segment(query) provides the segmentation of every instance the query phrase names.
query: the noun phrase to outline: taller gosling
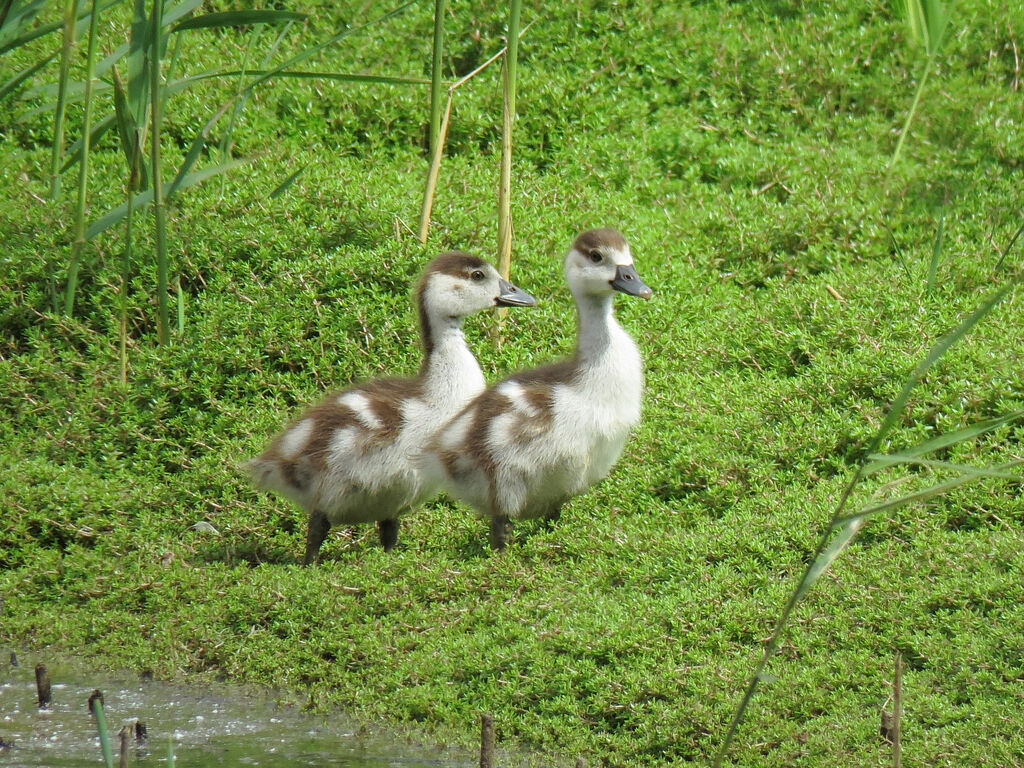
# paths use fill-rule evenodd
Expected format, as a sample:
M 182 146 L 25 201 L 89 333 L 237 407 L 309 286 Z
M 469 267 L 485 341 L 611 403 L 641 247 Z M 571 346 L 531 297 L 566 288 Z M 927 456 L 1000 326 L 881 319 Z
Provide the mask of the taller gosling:
M 332 394 L 303 413 L 275 437 L 263 453 L 245 464 L 256 487 L 276 491 L 310 513 L 304 563 L 313 564 L 332 525 L 376 522 L 382 547 L 389 552 L 398 541 L 399 517 L 438 490 L 417 467 L 417 457 L 435 431 L 484 389 L 485 381 L 479 365 L 467 345 L 462 328 L 463 318 L 494 306 L 536 306 L 535 298 L 501 278 L 493 265 L 467 253 L 449 252 L 434 259 L 423 271 L 415 291 L 424 356 L 416 377 L 372 380 Z
M 639 422 L 643 381 L 642 361 L 637 345 L 613 317 L 613 294 L 621 292 L 647 299 L 653 294 L 634 269 L 628 242 L 614 229 L 593 229 L 579 235 L 567 254 L 564 272 L 578 311 L 578 336 L 575 354 L 568 360 L 514 374 L 480 394 L 432 439 L 423 455 L 423 470 L 459 499 L 490 518 L 490 545 L 497 550 L 505 549 L 514 520 L 541 517 L 557 520 L 563 503 L 605 477 L 621 453 L 628 431 Z

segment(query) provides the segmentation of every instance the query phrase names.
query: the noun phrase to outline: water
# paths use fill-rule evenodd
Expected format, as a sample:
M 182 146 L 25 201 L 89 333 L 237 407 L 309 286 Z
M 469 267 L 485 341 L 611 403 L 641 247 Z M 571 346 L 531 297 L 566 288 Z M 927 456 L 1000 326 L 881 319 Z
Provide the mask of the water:
M 118 761 L 120 727 L 142 721 L 148 730 L 148 738 L 141 743 L 129 739 L 129 766 L 167 766 L 168 742 L 172 742 L 177 768 L 204 768 L 211 766 L 278 768 L 309 767 L 381 768 L 388 766 L 407 768 L 465 768 L 474 764 L 470 756 L 446 748 L 395 738 L 359 727 L 337 715 L 323 716 L 305 714 L 263 692 L 229 686 L 190 686 L 141 680 L 130 673 L 115 674 L 92 671 L 70 661 L 44 658 L 51 680 L 52 704 L 49 710 L 38 711 L 34 667 L 37 659 L 19 655 L 19 666 L 8 666 L 6 652 L 0 662 L 0 738 L 8 746 L 0 748 L 0 765 L 4 768 L 78 768 L 104 765 L 95 723 L 88 710 L 88 698 L 94 689 L 101 689 L 115 766 Z

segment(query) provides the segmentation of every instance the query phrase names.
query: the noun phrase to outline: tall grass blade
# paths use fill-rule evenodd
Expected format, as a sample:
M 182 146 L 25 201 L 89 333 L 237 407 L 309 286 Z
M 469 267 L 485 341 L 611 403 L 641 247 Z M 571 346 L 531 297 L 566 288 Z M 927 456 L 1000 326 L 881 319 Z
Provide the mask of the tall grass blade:
M 936 236 L 933 244 L 932 255 L 929 265 L 925 293 L 930 296 L 933 291 L 943 242 L 944 220 L 944 209 L 940 214 Z
M 346 28 L 324 41 L 308 48 L 292 57 L 277 67 L 261 74 L 249 84 L 247 90 L 252 90 L 258 85 L 284 72 L 293 66 L 311 58 L 321 51 L 352 35 L 376 25 L 387 21 L 403 13 L 419 1 L 417 0 L 408 0 L 408 1 L 386 13 L 369 21 L 358 27 Z
M 773 630 L 729 724 L 726 734 L 713 762 L 715 768 L 721 766 L 760 681 L 765 679 L 767 663 L 778 651 L 782 634 L 795 607 L 854 537 L 866 518 L 887 509 L 938 495 L 976 478 L 979 474 L 966 474 L 915 493 L 866 508 L 852 515 L 844 515 L 844 511 L 856 486 L 865 475 L 868 457 L 873 456 L 892 428 L 906 405 L 912 390 L 928 370 L 956 343 L 995 308 L 1006 295 L 1022 281 L 1019 276 L 995 292 L 953 330 L 938 341 L 910 375 L 870 443 L 863 460 L 846 486 L 800 580 L 782 609 Z M 1016 461 L 995 467 L 995 472 L 1003 472 L 1022 461 Z
M 39 26 L 12 39 L 5 40 L 6 35 L 0 33 L 0 55 L 25 45 L 30 42 L 64 28 L 63 16 L 61 21 Z M 74 30 L 75 38 L 87 29 L 89 22 L 89 11 L 79 11 L 77 16 L 78 20 L 75 25 Z M 107 0 L 100 8 L 101 13 L 122 2 L 122 0 Z
M 111 113 L 93 125 L 88 135 L 89 147 L 95 146 L 99 141 L 111 128 L 116 126 L 116 113 Z M 79 137 L 67 150 L 67 156 L 58 173 L 62 174 L 80 162 L 82 158 L 81 150 L 84 137 Z
M 35 63 L 17 73 L 4 83 L 0 88 L 0 100 L 2 100 L 15 91 L 25 82 L 50 63 L 56 56 L 58 52 L 54 52 L 50 56 Z
M 1024 476 L 1007 471 L 1024 463 L 1024 460 L 1015 460 L 989 468 L 961 467 L 965 472 L 959 476 L 911 493 L 866 507 L 850 515 L 840 516 L 833 521 L 832 527 L 837 528 L 860 521 L 872 516 L 913 503 L 924 501 L 943 494 L 966 483 L 986 477 L 1009 480 L 1013 482 L 1024 482 Z
M 98 696 L 91 700 L 92 711 L 95 719 L 103 757 L 106 768 L 114 768 L 113 757 L 102 704 Z
M 933 469 L 957 472 L 964 475 L 969 475 L 979 478 L 988 478 L 1015 481 L 1024 481 L 1024 476 L 991 467 L 980 467 L 958 464 L 944 461 L 897 453 L 898 454 L 872 455 L 868 457 L 872 459 L 884 459 L 895 464 L 917 465 Z
M 166 237 L 165 204 L 163 194 L 161 175 L 162 96 L 160 90 L 160 60 L 163 47 L 162 30 L 162 0 L 153 0 L 151 19 L 151 35 L 149 39 L 150 109 L 151 133 L 151 169 L 156 247 L 158 311 L 158 338 L 161 345 L 169 343 L 168 271 Z
M 19 34 L 22 30 L 30 26 L 36 17 L 46 4 L 46 0 L 32 0 L 20 4 L 15 0 L 1 0 L 0 5 L 0 43 L 4 42 L 9 38 Z
M 521 0 L 511 0 L 507 39 L 508 48 L 505 57 L 503 71 L 503 92 L 502 133 L 498 209 L 498 239 L 499 273 L 507 280 L 510 275 L 512 240 L 512 225 L 510 209 L 511 161 L 512 151 L 512 134 L 516 105 L 517 68 L 521 5 Z
M 242 90 L 246 93 L 251 92 L 256 85 L 272 78 L 317 79 L 366 84 L 403 85 L 427 86 L 431 82 L 424 78 L 331 72 L 271 69 L 273 70 L 238 70 L 216 71 L 202 73 L 171 84 L 169 88 L 172 93 L 179 91 L 195 82 L 213 78 L 240 77 L 256 75 L 260 83 L 251 83 Z
M 91 94 L 97 37 L 98 15 L 98 0 L 93 0 L 87 48 L 85 99 L 79 172 L 79 185 L 75 211 L 74 228 L 74 238 L 65 291 L 64 314 L 71 315 L 73 310 L 79 270 L 85 242 L 85 211 L 87 194 L 89 163 L 89 141 L 92 110 Z
M 872 454 L 867 457 L 873 461 L 862 468 L 862 477 L 867 477 L 882 469 L 898 464 L 908 458 L 918 457 L 977 437 L 1001 426 L 1024 418 L 1024 411 L 1016 411 L 1005 415 L 977 423 L 951 433 L 944 434 L 896 454 L 890 454 L 884 455 Z
M 205 168 L 186 175 L 178 185 L 175 191 L 180 191 L 196 185 L 218 174 L 226 172 L 247 164 L 249 160 L 241 159 L 230 161 Z M 92 223 L 86 231 L 86 241 L 90 240 L 123 220 L 127 214 L 128 204 L 122 204 L 109 211 Z M 152 188 L 140 192 L 132 198 L 132 206 L 138 210 L 153 203 L 154 192 Z
M 190 18 L 177 23 L 170 29 L 171 33 L 194 29 L 234 27 L 267 24 L 278 24 L 296 21 L 305 21 L 309 16 L 300 12 L 273 10 L 245 10 L 239 11 L 216 12 Z
M 230 158 L 231 154 L 233 129 L 247 99 L 243 88 L 245 74 L 238 79 L 232 112 L 219 146 L 220 158 Z M 243 72 L 247 70 L 253 48 L 263 27 L 258 25 L 255 33 L 248 35 L 247 43 L 242 65 Z M 224 191 L 225 178 L 221 177 L 221 195 Z
M 180 339 L 184 336 L 185 316 L 185 302 L 184 293 L 181 284 L 180 275 L 176 280 L 177 316 L 177 334 Z
M 307 166 L 304 165 L 290 175 L 269 194 L 269 199 L 276 199 L 282 196 L 295 182 Z
M 165 197 L 170 200 L 188 175 L 198 160 L 204 147 L 215 124 L 226 112 L 234 100 L 232 100 L 222 105 L 210 120 L 204 126 L 196 136 L 174 179 L 167 189 Z
M 145 129 L 148 103 L 148 93 L 149 83 L 148 62 L 146 52 L 148 47 L 149 23 L 145 7 L 145 0 L 133 0 L 133 12 L 130 30 L 128 54 L 126 59 L 127 75 L 126 103 L 135 126 Z
M 1004 250 L 1000 258 L 995 267 L 995 271 L 998 271 L 1002 266 L 1007 256 L 1012 249 L 1014 245 L 1024 231 L 1024 221 L 1022 223 L 1013 236 Z
M 71 60 L 76 38 L 76 15 L 78 0 L 65 0 L 64 13 L 64 31 L 58 83 L 58 90 L 54 120 L 53 142 L 51 152 L 50 200 L 55 201 L 59 193 L 60 181 L 59 171 L 64 148 L 65 97 L 69 77 Z
M 904 0 L 904 9 L 911 32 L 911 36 L 923 46 L 926 54 L 926 60 L 911 107 L 904 122 L 895 151 L 887 166 L 892 167 L 898 160 L 934 61 L 942 45 L 951 15 L 952 4 L 938 0 Z
M 418 232 L 418 236 L 421 242 L 426 243 L 429 228 L 429 219 L 439 168 L 442 143 L 441 94 L 442 88 L 441 76 L 444 34 L 444 20 L 447 9 L 447 0 L 435 0 L 430 99 L 429 143 L 428 147 L 430 160 L 424 188 Z M 452 95 L 449 91 L 445 113 L 446 123 L 450 112 Z
M 431 156 L 437 146 L 440 134 L 442 89 L 442 65 L 444 34 L 444 23 L 447 10 L 447 0 L 435 0 L 431 70 L 429 146 Z
M 928 370 L 958 341 L 994 309 L 1019 281 L 1015 280 L 1005 285 L 990 296 L 955 329 L 937 342 L 926 357 L 915 369 L 899 394 L 892 404 L 881 426 L 865 452 L 866 456 L 875 453 L 898 419 L 913 389 Z

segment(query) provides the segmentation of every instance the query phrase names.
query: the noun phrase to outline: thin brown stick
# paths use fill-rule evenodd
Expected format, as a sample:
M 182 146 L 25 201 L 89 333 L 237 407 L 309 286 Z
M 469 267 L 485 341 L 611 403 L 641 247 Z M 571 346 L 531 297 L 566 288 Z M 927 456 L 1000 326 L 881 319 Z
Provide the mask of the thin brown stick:
M 481 714 L 481 731 L 480 768 L 493 768 L 494 760 L 494 736 L 493 717 L 489 714 Z
M 893 768 L 901 768 L 901 720 L 902 698 L 902 671 L 903 661 L 901 652 L 897 651 L 895 655 L 895 665 L 893 687 L 893 708 L 892 731 L 893 759 Z
M 507 50 L 507 46 L 501 49 L 473 70 L 452 83 L 448 88 L 447 102 L 440 129 L 439 137 L 432 153 L 421 211 L 418 234 L 421 243 L 425 243 L 428 238 L 430 218 L 435 195 L 441 160 L 448 130 L 454 93 L 457 89 L 475 77 L 492 64 L 504 56 Z M 518 33 L 520 39 L 537 20 L 533 20 Z

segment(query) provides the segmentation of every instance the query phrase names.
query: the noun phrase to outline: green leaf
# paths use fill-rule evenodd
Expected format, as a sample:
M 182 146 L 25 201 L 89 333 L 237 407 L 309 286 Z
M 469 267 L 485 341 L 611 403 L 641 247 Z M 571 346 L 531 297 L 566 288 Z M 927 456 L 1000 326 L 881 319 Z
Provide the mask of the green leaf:
M 939 436 L 896 454 L 886 455 L 873 454 L 868 457 L 873 462 L 864 466 L 862 477 L 866 477 L 880 470 L 893 465 L 904 462 L 907 457 L 911 458 L 923 455 L 972 439 L 1001 426 L 1024 418 L 1024 411 L 1016 411 L 1006 415 L 976 423 L 960 430 Z
M 195 79 L 207 79 L 211 77 L 230 77 L 246 75 L 254 75 L 264 81 L 274 77 L 304 79 L 318 79 L 357 83 L 369 83 L 391 85 L 429 85 L 431 81 L 425 78 L 328 72 L 277 70 L 231 70 L 196 77 Z
M 111 113 L 93 125 L 89 134 L 89 146 L 95 146 L 99 139 L 103 137 L 116 123 L 116 115 Z M 60 170 L 62 174 L 70 168 L 76 165 L 80 160 L 82 141 L 82 137 L 79 137 L 65 152 L 67 158 Z
M 956 328 L 937 342 L 926 357 L 915 369 L 905 383 L 903 388 L 892 404 L 882 424 L 868 448 L 866 455 L 875 453 L 898 419 L 909 398 L 912 391 L 923 376 L 953 345 L 994 309 L 1016 285 L 1016 280 L 1005 285 L 990 296 Z
M 146 124 L 148 92 L 148 79 L 146 51 L 148 43 L 149 27 L 145 7 L 145 0 L 134 0 L 127 58 L 127 92 L 126 96 L 128 109 L 136 125 L 141 126 Z
M 276 199 L 282 196 L 294 183 L 307 166 L 302 166 L 290 175 L 269 194 L 269 199 Z
M 926 295 L 930 295 L 933 291 L 943 242 L 944 220 L 944 209 L 940 214 L 936 236 L 933 244 L 932 257 L 930 261 L 926 285 Z
M 0 87 L 0 101 L 14 91 L 25 81 L 30 78 L 47 65 L 58 55 L 59 51 L 54 51 L 50 56 L 24 69 L 15 75 Z
M 246 10 L 238 11 L 216 12 L 190 18 L 174 25 L 171 29 L 171 33 L 192 29 L 234 27 L 262 24 L 277 24 L 294 21 L 304 21 L 309 17 L 305 14 L 289 11 L 267 10 Z
M 213 127 L 216 123 L 225 113 L 234 100 L 232 99 L 225 103 L 204 126 L 197 135 L 183 161 L 175 178 L 168 187 L 166 194 L 167 200 L 171 199 L 174 194 L 182 184 L 184 180 L 192 170 L 208 140 Z
M 928 487 L 919 491 L 866 507 L 851 515 L 839 517 L 833 523 L 833 528 L 839 528 L 858 520 L 863 520 L 874 515 L 912 503 L 923 501 L 942 494 L 967 483 L 985 477 L 1002 477 L 1008 469 L 1024 464 L 1024 460 L 1014 460 L 989 469 L 965 468 L 969 470 L 957 477 Z M 1010 479 L 1017 481 L 1024 479 L 1018 475 L 1011 475 Z
M 247 160 L 235 160 L 193 172 L 184 177 L 178 186 L 179 190 L 189 188 L 218 174 L 226 172 L 245 164 Z M 85 240 L 90 240 L 125 218 L 129 206 L 127 202 L 108 212 L 92 223 L 85 233 Z M 136 194 L 132 201 L 133 211 L 153 203 L 153 192 L 152 188 Z
M 0 54 L 21 47 L 27 43 L 62 29 L 64 25 L 63 20 L 38 27 L 16 38 L 5 43 L 0 43 Z M 75 28 L 75 38 L 79 39 L 82 33 L 87 29 L 89 22 L 90 10 L 83 10 L 77 17 Z M 105 4 L 99 7 L 98 11 L 103 12 L 119 4 L 122 0 L 108 0 Z
M 874 455 L 868 458 L 883 458 L 901 464 L 910 464 L 928 467 L 934 469 L 953 471 L 963 474 L 1015 481 L 1024 481 L 1024 476 L 992 468 L 958 464 L 937 460 L 899 454 L 890 454 L 883 457 Z

